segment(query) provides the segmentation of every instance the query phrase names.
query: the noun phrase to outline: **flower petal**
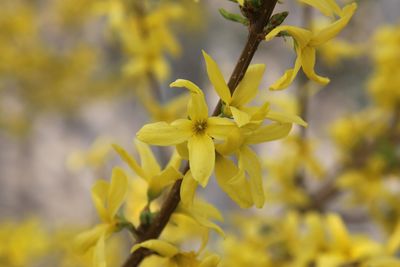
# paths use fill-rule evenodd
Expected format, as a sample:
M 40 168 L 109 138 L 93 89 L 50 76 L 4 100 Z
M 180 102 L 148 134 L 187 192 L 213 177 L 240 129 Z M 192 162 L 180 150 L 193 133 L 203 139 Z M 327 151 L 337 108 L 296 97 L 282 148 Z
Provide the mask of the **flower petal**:
M 302 3 L 307 4 L 315 8 L 325 15 L 329 17 L 334 17 L 335 13 L 336 15 L 340 15 L 341 14 L 341 10 L 337 3 L 333 0 L 297 0 Z
M 101 180 L 96 181 L 96 182 L 92 188 L 91 192 L 92 200 L 95 206 L 97 212 L 101 220 L 104 222 L 108 221 L 108 217 L 106 209 L 107 194 L 109 189 L 109 185 L 106 181 L 102 180 Z
M 215 168 L 215 172 L 217 183 L 226 194 L 242 208 L 250 208 L 253 204 L 250 188 L 245 176 L 244 172 L 239 170 L 233 162 L 229 160 L 222 156 L 217 156 Z
M 214 168 L 215 160 L 215 150 L 213 140 L 208 135 L 204 134 L 205 135 L 195 135 L 188 140 L 189 160 L 190 168 L 194 179 L 199 182 L 202 187 L 206 186 Z
M 296 115 L 284 113 L 282 112 L 270 111 L 266 114 L 265 118 L 278 122 L 283 123 L 295 123 L 302 126 L 307 127 L 308 125 L 303 119 Z
M 138 151 L 140 156 L 142 169 L 145 171 L 148 177 L 152 177 L 160 173 L 161 170 L 159 165 L 153 153 L 148 145 L 138 140 L 134 140 L 135 145 Z
M 295 63 L 295 65 L 293 69 L 289 69 L 285 72 L 283 76 L 281 77 L 275 82 L 270 86 L 270 90 L 281 90 L 286 88 L 291 85 L 300 69 L 302 64 L 302 53 L 301 49 L 297 46 L 295 47 L 297 56 Z
M 113 218 L 116 214 L 119 208 L 120 208 L 126 197 L 128 189 L 128 181 L 127 177 L 124 172 L 121 168 L 115 167 L 113 169 L 111 181 L 108 193 L 108 214 L 110 219 L 114 219 Z
M 231 94 L 229 89 L 219 68 L 216 62 L 204 51 L 202 51 L 204 59 L 205 59 L 208 76 L 216 91 L 220 98 L 226 103 L 230 103 L 231 101 Z
M 265 126 L 260 127 L 254 131 L 252 131 L 250 135 L 246 137 L 245 143 L 248 144 L 255 144 L 262 143 L 279 139 L 286 137 L 289 133 L 292 127 L 292 124 L 286 123 L 281 124 L 279 123 L 275 123 L 277 124 L 273 124 Z
M 192 206 L 194 197 L 195 196 L 195 192 L 198 185 L 198 182 L 193 179 L 190 169 L 185 175 L 183 179 L 182 184 L 180 190 L 180 194 L 182 203 L 187 206 Z
M 237 87 L 233 94 L 232 99 L 230 106 L 240 107 L 250 102 L 257 94 L 265 69 L 265 64 L 254 64 L 249 67 L 245 75 L 242 80 Z
M 355 10 L 357 9 L 357 5 L 355 2 L 344 7 L 341 16 L 342 14 L 341 18 L 320 30 L 314 35 L 310 41 L 310 46 L 315 46 L 313 47 L 319 46 L 327 42 L 339 34 L 347 25 L 351 19 L 354 14 Z
M 132 253 L 139 249 L 140 248 L 146 248 L 155 252 L 161 256 L 170 258 L 174 256 L 179 253 L 179 249 L 175 246 L 165 241 L 160 240 L 156 239 L 151 239 L 138 244 L 137 244 L 132 247 L 131 252 Z
M 229 134 L 233 131 L 238 129 L 235 124 L 232 120 L 226 118 L 216 117 L 209 117 L 207 121 L 207 134 L 208 134 L 214 138 L 219 139 L 226 139 Z
M 105 246 L 105 237 L 103 236 L 101 236 L 97 242 L 93 254 L 93 266 L 96 267 L 106 267 L 106 255 Z
M 239 155 L 239 167 L 246 171 L 250 177 L 249 182 L 252 196 L 254 203 L 257 208 L 262 208 L 265 202 L 265 196 L 263 188 L 261 164 L 259 159 L 257 155 L 251 149 L 244 145 L 240 150 Z
M 148 197 L 149 195 L 150 199 L 154 199 L 158 197 L 161 193 L 163 189 L 169 185 L 170 185 L 178 179 L 182 177 L 182 174 L 173 167 L 170 166 L 166 168 L 161 172 L 150 179 L 148 193 Z
M 329 78 L 323 77 L 320 76 L 315 73 L 314 69 L 316 58 L 316 52 L 315 48 L 311 47 L 307 47 L 303 49 L 302 54 L 302 64 L 303 70 L 307 77 L 312 80 L 324 85 L 328 84 L 330 82 Z
M 148 124 L 144 125 L 139 131 L 136 136 L 141 141 L 149 144 L 162 146 L 166 146 L 175 145 L 184 142 L 192 135 L 191 126 L 191 122 L 188 120 L 178 120 L 181 121 L 188 121 L 184 123 L 168 124 L 165 122 L 160 122 Z
M 283 26 L 279 26 L 277 27 L 268 34 L 266 35 L 265 39 L 266 41 L 270 41 L 272 39 L 277 35 L 282 32 L 286 32 L 291 36 L 293 37 L 300 49 L 301 49 L 307 45 L 311 39 L 313 35 L 311 31 L 299 27 L 284 25 Z
M 110 231 L 110 225 L 104 223 L 94 227 L 91 229 L 81 233 L 75 238 L 74 242 L 74 246 L 77 250 L 81 252 L 85 252 L 89 250 L 91 247 L 95 246 L 99 239 L 103 236 L 107 235 Z
M 249 123 L 251 119 L 251 118 L 250 114 L 249 114 L 244 111 L 238 109 L 232 106 L 231 105 L 230 109 L 234 119 L 238 126 L 241 127 Z
M 114 144 L 113 145 L 114 150 L 118 153 L 122 160 L 126 162 L 129 166 L 137 175 L 146 180 L 147 180 L 147 176 L 145 173 L 145 172 L 133 157 L 124 149 L 118 145 Z

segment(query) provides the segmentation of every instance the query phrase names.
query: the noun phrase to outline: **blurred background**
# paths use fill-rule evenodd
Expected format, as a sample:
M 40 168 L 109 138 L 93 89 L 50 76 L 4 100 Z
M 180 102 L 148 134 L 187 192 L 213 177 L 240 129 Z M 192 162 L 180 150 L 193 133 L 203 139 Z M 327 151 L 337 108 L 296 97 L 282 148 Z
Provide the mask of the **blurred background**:
M 46 227 L 53 228 L 69 225 L 87 225 L 97 219 L 90 197 L 90 189 L 96 178 L 109 178 L 112 166 L 121 163 L 115 152 L 111 150 L 109 144 L 116 143 L 127 148 L 132 148 L 132 141 L 141 126 L 157 117 L 148 108 L 139 91 L 145 83 L 135 76 L 139 70 L 129 65 L 137 52 L 130 50 L 126 45 L 140 46 L 134 40 L 128 41 L 116 33 L 120 14 L 117 7 L 106 7 L 107 1 L 95 0 L 68 1 L 58 0 L 1 0 L 0 5 L 0 221 L 21 220 L 32 217 L 39 218 L 45 222 Z M 312 93 L 308 106 L 308 135 L 317 141 L 315 152 L 318 158 L 326 168 L 335 165 L 336 153 L 328 131 L 330 123 L 340 117 L 348 117 L 372 104 L 367 90 L 370 77 L 375 71 L 374 58 L 369 54 L 374 48 L 373 36 L 377 30 L 387 25 L 398 28 L 400 4 L 399 0 L 358 0 L 359 8 L 349 25 L 340 35 L 340 39 L 356 47 L 354 52 L 332 54 L 338 46 L 321 50 L 317 59 L 317 72 L 331 78 L 331 83 L 324 88 L 312 84 Z M 205 90 L 211 107 L 219 100 L 208 81 L 201 53 L 202 48 L 218 62 L 227 80 L 246 40 L 246 29 L 242 25 L 225 20 L 218 12 L 218 7 L 233 11 L 237 8 L 228 1 L 202 0 L 198 3 L 188 0 L 172 1 L 182 9 L 179 15 L 170 15 L 166 20 L 169 32 L 176 42 L 176 47 L 163 54 L 165 63 L 155 79 L 159 84 L 162 104 L 182 92 L 178 89 L 169 89 L 168 84 L 178 78 L 190 79 Z M 282 75 L 285 70 L 293 65 L 295 55 L 287 42 L 280 40 L 262 44 L 252 63 L 266 63 L 267 71 L 260 90 L 267 91 L 270 84 Z M 279 11 L 290 11 L 285 25 L 303 25 L 303 12 L 297 3 L 288 0 L 277 6 Z M 204 192 L 219 207 L 225 210 L 238 209 L 215 185 Z M 283 92 L 267 92 L 271 99 L 296 95 L 298 82 Z M 262 147 L 261 154 L 270 157 L 280 149 L 276 143 Z M 315 12 L 315 19 L 319 18 L 319 13 Z

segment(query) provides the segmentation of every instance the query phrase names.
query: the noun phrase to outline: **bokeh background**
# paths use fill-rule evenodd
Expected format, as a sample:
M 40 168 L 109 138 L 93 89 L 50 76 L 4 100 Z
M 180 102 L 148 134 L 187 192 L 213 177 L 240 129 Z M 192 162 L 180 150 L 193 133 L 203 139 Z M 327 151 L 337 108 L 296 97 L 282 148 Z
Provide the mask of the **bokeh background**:
M 149 120 L 150 116 L 137 94 L 142 84 L 123 72 L 126 61 L 126 50 L 110 28 L 107 18 L 94 0 L 1 0 L 0 5 L 0 221 L 17 220 L 33 217 L 43 220 L 46 227 L 53 228 L 69 225 L 88 225 L 95 220 L 96 216 L 90 197 L 90 189 L 95 179 L 109 177 L 113 165 L 121 163 L 116 154 L 106 144 L 117 143 L 125 147 L 132 147 L 132 141 L 139 128 Z M 246 38 L 246 29 L 241 25 L 230 22 L 222 18 L 218 11 L 221 7 L 233 11 L 235 7 L 228 1 L 202 0 L 197 3 L 183 1 L 185 15 L 183 19 L 171 22 L 171 29 L 181 46 L 181 52 L 175 56 L 167 55 L 171 71 L 161 84 L 161 94 L 164 102 L 182 92 L 178 89 L 169 89 L 168 84 L 177 78 L 190 79 L 204 89 L 211 107 L 217 102 L 217 97 L 210 87 L 201 53 L 204 48 L 220 65 L 226 78 L 230 74 Z M 307 119 L 309 124 L 308 133 L 319 142 L 315 152 L 325 166 L 334 166 L 335 148 L 329 138 L 327 127 L 336 118 L 349 116 L 367 106 L 371 102 L 366 91 L 369 75 L 374 72 L 374 65 L 366 50 L 358 55 L 334 61 L 320 53 L 317 66 L 317 72 L 329 77 L 332 82 L 323 89 L 315 85 L 314 93 L 310 101 Z M 399 25 L 400 0 L 358 0 L 359 8 L 348 27 L 341 33 L 340 38 L 360 47 L 369 45 L 375 30 L 385 25 Z M 262 44 L 253 62 L 267 64 L 267 72 L 261 87 L 265 90 L 293 63 L 295 55 L 288 45 L 282 40 Z M 209 200 L 225 211 L 238 209 L 214 184 L 204 192 Z M 285 24 L 302 25 L 302 11 L 294 1 L 287 0 L 277 8 L 290 12 Z M 279 150 L 279 145 L 275 143 L 262 148 L 261 154 L 271 156 Z M 269 93 L 272 99 L 282 94 L 296 94 L 296 82 L 285 92 Z M 94 149 L 100 158 L 84 159 Z

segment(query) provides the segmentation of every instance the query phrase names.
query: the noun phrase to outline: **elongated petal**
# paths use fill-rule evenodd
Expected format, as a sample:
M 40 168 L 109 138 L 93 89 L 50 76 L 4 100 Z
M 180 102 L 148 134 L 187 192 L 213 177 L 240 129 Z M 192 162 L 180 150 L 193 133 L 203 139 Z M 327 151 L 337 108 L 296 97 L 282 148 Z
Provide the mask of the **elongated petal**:
M 332 17 L 336 14 L 336 15 L 340 15 L 341 14 L 341 10 L 337 3 L 336 4 L 335 0 L 297 0 L 300 2 L 311 6 L 317 9 L 322 13 L 327 16 Z
M 286 137 L 289 133 L 292 127 L 292 124 L 286 123 L 282 124 L 278 123 L 279 124 L 266 125 L 268 126 L 263 126 L 254 131 L 246 138 L 245 143 L 250 144 L 255 144 L 262 143 L 279 139 Z
M 95 206 L 97 212 L 101 220 L 104 222 L 108 221 L 108 217 L 106 209 L 106 204 L 108 191 L 109 189 L 109 185 L 106 181 L 102 180 L 97 180 L 91 191 L 92 200 Z
M 190 168 L 194 179 L 199 182 L 202 187 L 206 186 L 214 168 L 215 160 L 215 152 L 213 140 L 208 135 L 204 134 L 205 135 L 195 135 L 188 140 L 189 160 Z
M 284 113 L 282 112 L 270 111 L 266 114 L 265 118 L 278 122 L 283 123 L 295 123 L 302 126 L 307 127 L 308 125 L 303 119 L 296 115 Z
M 223 217 L 221 213 L 215 206 L 201 198 L 196 198 L 193 204 L 193 209 L 192 207 L 191 212 L 203 217 L 215 220 L 222 221 L 223 221 Z
M 106 257 L 105 252 L 106 254 L 105 247 L 105 237 L 103 236 L 101 236 L 98 241 L 95 247 L 95 249 L 93 253 L 93 266 L 96 267 L 106 267 Z
M 170 86 L 171 87 L 187 88 L 191 93 L 198 94 L 203 94 L 202 90 L 195 84 L 192 82 L 188 80 L 182 79 L 177 79 L 177 80 L 171 83 Z
M 181 158 L 185 159 L 186 160 L 190 159 L 189 158 L 188 146 L 187 142 L 186 142 L 176 145 L 176 150 Z
M 137 175 L 146 180 L 147 180 L 147 176 L 144 171 L 134 158 L 124 149 L 118 145 L 114 144 L 113 145 L 114 150 L 118 153 L 122 160 L 126 162 L 129 166 Z
M 222 156 L 217 156 L 215 171 L 217 183 L 226 194 L 242 208 L 250 208 L 253 204 L 250 188 L 248 183 L 245 177 L 244 171 L 240 171 L 233 162 L 229 160 Z
M 222 155 L 230 155 L 237 151 L 241 145 L 242 145 L 244 140 L 244 136 L 240 130 L 239 128 L 236 128 L 232 130 L 224 141 L 223 143 L 219 143 L 215 145 L 217 151 Z
M 179 170 L 182 160 L 182 158 L 179 154 L 177 150 L 174 150 L 173 154 L 172 154 L 170 159 L 167 165 L 167 167 L 172 167 L 176 169 L 177 170 Z
M 219 139 L 226 139 L 230 132 L 231 132 L 238 129 L 237 128 L 235 124 L 232 120 L 226 118 L 214 117 L 210 117 L 207 121 L 207 134 L 208 134 L 214 138 Z
M 330 82 L 329 78 L 323 77 L 316 74 L 314 70 L 316 58 L 316 52 L 315 48 L 309 47 L 307 47 L 303 49 L 302 54 L 302 64 L 303 70 L 307 77 L 312 80 L 321 84 L 325 85 L 329 83 Z
M 302 52 L 301 48 L 295 46 L 296 50 L 297 56 L 295 63 L 295 65 L 293 69 L 289 69 L 285 72 L 283 76 L 281 77 L 275 82 L 270 86 L 270 90 L 281 90 L 286 88 L 291 85 L 300 69 L 302 65 Z
M 154 145 L 165 146 L 175 145 L 186 141 L 192 134 L 191 126 L 190 121 L 186 120 L 188 123 L 182 123 L 174 125 L 165 123 L 167 122 L 160 122 L 148 124 L 143 126 L 136 135 L 139 140 L 146 143 Z M 183 125 L 185 127 L 179 127 Z
M 265 39 L 266 41 L 270 41 L 272 39 L 277 35 L 282 32 L 286 32 L 287 33 L 291 36 L 293 37 L 300 49 L 301 49 L 307 45 L 311 39 L 313 35 L 311 31 L 299 27 L 284 25 L 283 26 L 279 26 L 277 27 L 268 34 L 266 35 Z
M 250 102 L 257 94 L 265 69 L 265 64 L 254 64 L 249 67 L 245 75 L 234 92 L 232 98 L 232 102 L 231 100 L 230 106 L 240 107 Z
M 74 247 L 79 251 L 84 253 L 94 246 L 95 246 L 98 241 L 101 237 L 106 235 L 109 231 L 110 227 L 108 224 L 100 224 L 89 230 L 81 233 L 75 238 L 74 243 Z
M 221 260 L 219 256 L 214 254 L 212 255 L 210 255 L 204 258 L 200 264 L 199 267 L 217 267 L 219 264 Z
M 188 106 L 188 114 L 192 121 L 203 121 L 207 120 L 208 116 L 208 107 L 203 94 L 192 94 Z
M 342 12 L 342 17 L 331 24 L 320 30 L 314 35 L 310 42 L 310 46 L 315 46 L 313 47 L 319 46 L 327 42 L 339 34 L 347 25 L 351 19 L 354 14 L 355 10 L 357 9 L 357 5 L 355 2 L 344 7 L 343 11 Z
M 216 91 L 220 98 L 226 103 L 230 103 L 231 99 L 231 94 L 229 89 L 219 68 L 216 62 L 204 51 L 202 51 L 204 59 L 205 59 L 208 76 Z
M 206 218 L 198 215 L 196 214 L 191 214 L 192 217 L 196 220 L 199 225 L 206 227 L 215 231 L 223 237 L 225 237 L 225 234 L 221 227 L 220 227 L 216 224 L 210 221 Z
M 241 127 L 249 123 L 251 119 L 251 118 L 250 114 L 247 113 L 232 106 L 231 105 L 230 109 L 234 119 L 238 126 Z
M 191 172 L 192 171 L 188 171 L 185 175 L 183 179 L 182 184 L 180 190 L 180 194 L 182 203 L 187 206 L 191 206 L 193 203 L 193 201 L 195 194 L 196 189 L 198 185 L 197 181 L 193 179 Z
M 153 153 L 148 145 L 138 140 L 135 140 L 134 142 L 137 149 L 140 155 L 142 168 L 147 175 L 148 177 L 152 177 L 155 175 L 159 174 L 161 170 L 159 165 Z
M 398 222 L 392 234 L 387 243 L 386 248 L 387 252 L 391 255 L 395 254 L 398 250 L 400 246 L 400 222 Z
M 108 194 L 108 214 L 112 220 L 114 216 L 115 216 L 118 210 L 121 206 L 125 199 L 128 191 L 128 179 L 123 170 L 117 167 L 113 169 L 111 181 Z
M 252 198 L 257 208 L 262 208 L 265 202 L 265 196 L 263 188 L 262 179 L 262 174 L 261 165 L 260 161 L 258 157 L 251 149 L 244 145 L 240 150 L 239 155 L 239 166 L 245 170 L 248 174 L 250 178 L 249 180 Z
M 178 179 L 182 177 L 182 174 L 174 168 L 170 166 L 170 167 L 165 168 L 162 172 L 155 176 L 150 179 L 149 186 L 149 190 L 148 194 L 152 200 L 158 197 L 166 186 L 170 185 Z
M 188 108 L 188 113 L 189 117 L 193 120 L 205 120 L 208 116 L 208 109 L 203 92 L 202 91 L 199 87 L 190 81 L 181 79 L 179 79 L 169 85 L 172 87 L 183 87 L 188 88 L 191 93 L 191 97 L 189 101 Z
M 174 256 L 179 253 L 179 249 L 175 246 L 165 241 L 156 239 L 151 239 L 135 245 L 132 247 L 131 252 L 132 253 L 138 249 L 141 248 L 146 248 L 151 250 L 155 252 L 161 256 L 170 258 Z
M 328 227 L 329 227 L 333 245 L 335 249 L 345 251 L 349 248 L 350 242 L 348 232 L 345 225 L 342 220 L 338 215 L 334 214 L 328 214 L 326 218 L 326 222 Z

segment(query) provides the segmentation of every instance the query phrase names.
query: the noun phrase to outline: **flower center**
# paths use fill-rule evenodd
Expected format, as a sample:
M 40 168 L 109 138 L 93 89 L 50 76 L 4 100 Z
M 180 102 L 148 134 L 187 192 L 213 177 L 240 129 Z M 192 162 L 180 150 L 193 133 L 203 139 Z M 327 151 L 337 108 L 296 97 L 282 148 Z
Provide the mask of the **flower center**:
M 207 122 L 206 120 L 203 120 L 199 121 L 195 121 L 193 125 L 193 130 L 196 135 L 203 134 L 204 134 L 207 127 Z

